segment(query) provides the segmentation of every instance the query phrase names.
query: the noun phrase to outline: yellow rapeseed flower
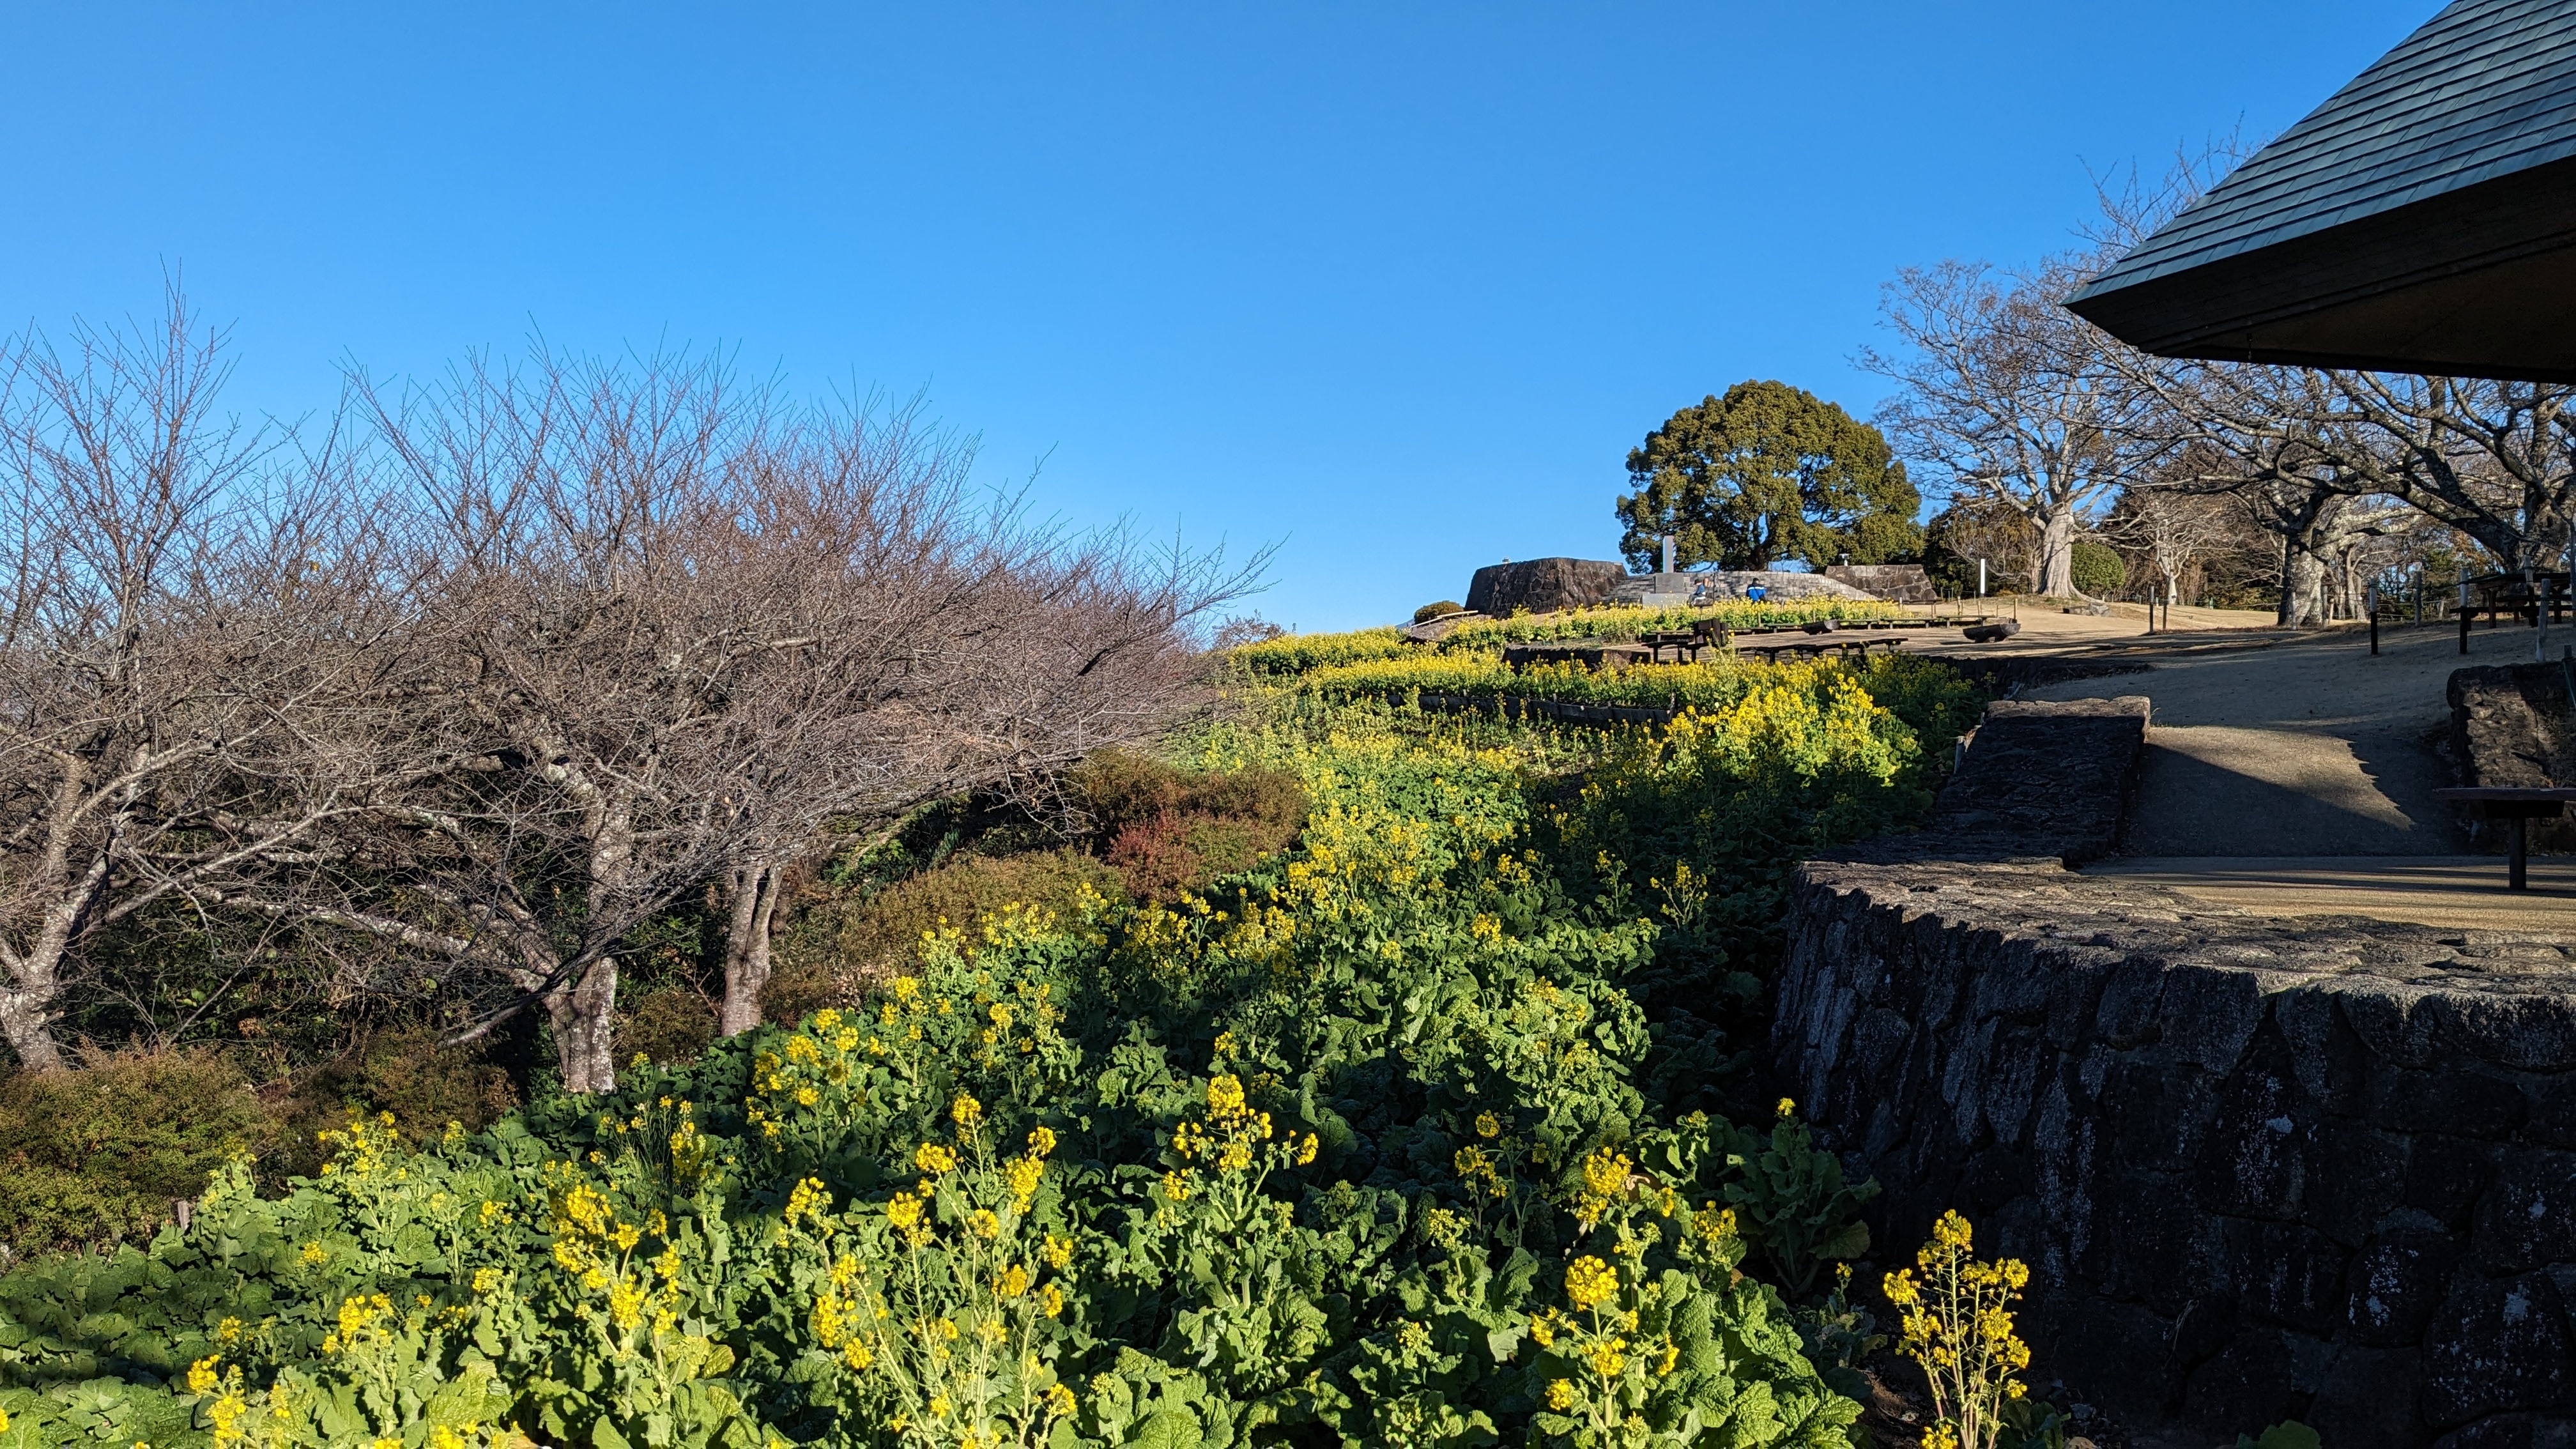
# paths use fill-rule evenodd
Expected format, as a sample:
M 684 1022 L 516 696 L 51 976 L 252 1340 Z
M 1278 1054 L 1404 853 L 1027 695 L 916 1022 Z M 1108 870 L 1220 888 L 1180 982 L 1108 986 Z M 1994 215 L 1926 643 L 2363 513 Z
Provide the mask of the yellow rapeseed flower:
M 1035 1157 L 1024 1157 L 1011 1160 L 1005 1168 L 1006 1184 L 1013 1197 L 1018 1210 L 1025 1212 L 1033 1198 L 1043 1175 L 1044 1163 Z
M 1586 1185 L 1590 1192 L 1604 1198 L 1615 1196 L 1625 1191 L 1634 1166 L 1629 1158 L 1608 1148 L 1601 1148 L 1588 1155 L 1584 1162 L 1583 1169 Z
M 1578 1310 L 1590 1310 L 1616 1296 L 1619 1290 L 1618 1271 L 1596 1256 L 1586 1255 L 1575 1260 L 1567 1269 L 1564 1276 L 1564 1288 Z

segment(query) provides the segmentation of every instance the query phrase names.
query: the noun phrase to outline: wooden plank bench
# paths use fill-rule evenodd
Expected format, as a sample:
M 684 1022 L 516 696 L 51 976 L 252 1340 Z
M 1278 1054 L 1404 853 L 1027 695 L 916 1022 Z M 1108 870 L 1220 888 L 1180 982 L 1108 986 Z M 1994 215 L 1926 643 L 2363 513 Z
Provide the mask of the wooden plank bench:
M 2576 800 L 2576 789 L 2547 787 L 2453 787 L 2434 790 L 2435 798 L 2452 802 L 2482 818 L 2510 820 L 2508 890 L 2527 890 L 2527 821 L 2560 817 L 2568 803 Z

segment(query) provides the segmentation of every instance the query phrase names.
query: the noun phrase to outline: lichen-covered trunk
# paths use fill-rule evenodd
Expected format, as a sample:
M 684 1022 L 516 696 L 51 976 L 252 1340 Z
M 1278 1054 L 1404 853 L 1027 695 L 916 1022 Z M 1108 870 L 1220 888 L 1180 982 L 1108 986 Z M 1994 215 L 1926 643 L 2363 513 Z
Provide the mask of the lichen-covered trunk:
M 2291 541 L 2286 549 L 2278 616 L 2280 624 L 2292 627 L 2316 627 L 2326 622 L 2328 573 L 2325 561 L 2309 550 Z
M 614 957 L 604 955 L 593 962 L 577 980 L 548 994 L 544 1000 L 555 1038 L 564 1091 L 581 1095 L 604 1093 L 615 1089 L 614 1021 L 617 969 Z
M 2072 574 L 2072 555 L 2075 533 L 2075 515 L 2071 502 L 2053 505 L 2042 517 L 2035 584 L 2037 592 L 2044 596 L 2065 598 L 2077 596 Z
M 0 945 L 0 1032 L 24 1071 L 55 1071 L 65 1064 L 52 1029 L 53 1010 L 61 994 L 63 965 L 83 922 L 109 881 L 111 851 L 104 845 L 82 846 L 83 809 L 92 775 L 85 767 L 66 768 L 54 782 L 44 824 L 43 849 L 24 876 L 4 882 L 7 894 L 0 896 L 0 914 L 25 933 Z M 106 840 L 113 841 L 125 822 L 122 812 L 108 819 Z
M 11 973 L 13 980 L 0 985 L 0 1039 L 4 1039 L 23 1071 L 46 1072 L 59 1070 L 65 1065 L 51 1027 L 51 1007 L 59 991 L 52 961 L 38 966 L 22 959 Z
M 762 1024 L 761 993 L 771 974 L 771 932 L 783 871 L 775 865 L 747 865 L 733 870 L 730 881 L 732 905 L 728 927 L 724 994 L 720 1018 L 721 1034 L 730 1037 L 750 1030 Z

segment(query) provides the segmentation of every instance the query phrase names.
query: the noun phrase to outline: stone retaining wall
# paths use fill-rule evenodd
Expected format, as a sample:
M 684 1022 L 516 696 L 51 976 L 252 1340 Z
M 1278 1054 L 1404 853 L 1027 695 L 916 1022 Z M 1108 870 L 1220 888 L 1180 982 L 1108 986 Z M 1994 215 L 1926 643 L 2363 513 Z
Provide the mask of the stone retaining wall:
M 1937 1213 L 1954 1205 L 1977 1222 L 1979 1249 L 2026 1259 L 2037 1380 L 2142 1423 L 2173 1417 L 2218 1440 L 2296 1415 L 2338 1449 L 2435 1444 L 2457 1449 L 2576 1443 L 2576 956 L 2566 944 L 2337 918 L 2271 921 L 2063 865 L 2099 839 L 2106 793 L 2113 813 L 2134 749 L 2096 707 L 2062 717 L 2055 751 L 2046 706 L 2003 712 L 1985 724 L 1927 833 L 1801 870 L 1774 1034 L 1776 1066 L 1828 1140 L 1887 1188 L 1873 1226 L 1891 1258 L 1923 1240 Z M 2057 791 L 1997 795 L 2006 743 Z
M 2446 693 L 2451 710 L 2451 752 L 2466 785 L 2549 787 L 2576 781 L 2576 669 L 2576 665 L 2546 663 L 2462 668 L 2449 677 Z M 2530 847 L 2535 850 L 2557 853 L 2576 852 L 2576 819 L 2530 821 Z M 2504 850 L 2505 822 L 2472 819 L 2467 823 L 2472 842 L 2490 850 Z

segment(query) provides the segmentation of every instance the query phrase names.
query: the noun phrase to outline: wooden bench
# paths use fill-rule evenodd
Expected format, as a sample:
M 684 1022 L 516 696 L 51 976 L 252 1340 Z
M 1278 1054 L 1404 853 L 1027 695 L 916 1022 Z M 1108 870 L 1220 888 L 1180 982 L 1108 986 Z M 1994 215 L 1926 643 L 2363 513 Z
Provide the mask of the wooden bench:
M 2576 789 L 2535 787 L 2454 787 L 2434 790 L 2435 798 L 2452 802 L 2482 818 L 2510 820 L 2508 890 L 2527 890 L 2527 821 L 2560 817 L 2568 803 L 2576 800 Z

